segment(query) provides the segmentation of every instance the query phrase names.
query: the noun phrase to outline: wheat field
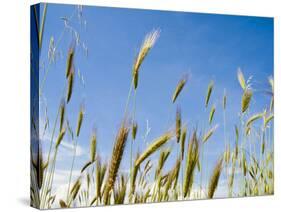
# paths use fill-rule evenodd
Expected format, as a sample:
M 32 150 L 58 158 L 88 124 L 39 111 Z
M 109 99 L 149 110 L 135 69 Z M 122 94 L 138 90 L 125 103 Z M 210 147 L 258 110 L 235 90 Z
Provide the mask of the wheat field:
M 196 98 L 202 102 L 195 106 L 205 111 L 198 121 L 191 122 L 189 118 L 192 114 L 189 109 L 189 105 L 180 100 L 196 91 L 190 90 L 189 85 L 194 79 L 190 71 L 175 76 L 179 81 L 171 85 L 170 92 L 163 94 L 169 103 L 160 107 L 169 108 L 170 113 L 162 117 L 164 126 L 159 126 L 155 137 L 147 136 L 150 130 L 140 127 L 141 122 L 138 118 L 144 104 L 138 98 L 148 79 L 143 77 L 145 72 L 144 63 L 152 63 L 151 53 L 160 46 L 161 40 L 165 36 L 165 30 L 156 26 L 140 36 L 139 43 L 133 44 L 137 47 L 132 61 L 128 61 L 132 66 L 131 70 L 125 70 L 128 77 L 124 79 L 127 93 L 124 99 L 117 129 L 106 129 L 109 134 L 113 131 L 114 138 L 107 148 L 110 154 L 105 156 L 102 147 L 104 140 L 100 139 L 99 123 L 94 123 L 94 130 L 89 125 L 88 111 L 96 109 L 87 107 L 87 95 L 81 99 L 76 110 L 72 110 L 78 95 L 83 96 L 80 87 L 92 81 L 83 78 L 77 64 L 81 57 L 87 58 L 89 49 L 80 38 L 79 33 L 71 23 L 75 22 L 84 27 L 83 6 L 71 6 L 74 10 L 69 17 L 61 17 L 64 26 L 59 37 L 55 39 L 47 30 L 48 19 L 51 15 L 48 4 L 41 4 L 39 9 L 35 6 L 31 7 L 31 18 L 37 23 L 36 34 L 39 40 L 30 44 L 38 47 L 39 54 L 47 55 L 47 59 L 44 63 L 44 70 L 39 79 L 35 73 L 42 64 L 31 66 L 31 74 L 34 78 L 32 85 L 39 98 L 33 98 L 32 104 L 39 106 L 40 113 L 45 115 L 38 118 L 38 111 L 31 109 L 31 136 L 33 137 L 31 147 L 31 186 L 30 190 L 31 206 L 43 209 L 110 205 L 121 204 L 147 203 L 169 201 L 253 196 L 274 194 L 274 147 L 273 143 L 274 95 L 274 82 L 272 74 L 263 79 L 261 88 L 251 80 L 256 76 L 247 76 L 241 68 L 237 67 L 235 74 L 230 76 L 235 83 L 238 99 L 232 100 L 232 92 L 228 92 L 227 86 L 213 78 L 208 79 L 209 83 L 199 85 L 205 89 L 197 93 Z M 63 192 L 58 193 L 56 182 L 64 147 L 66 139 L 71 141 L 71 147 L 64 176 L 65 184 Z M 58 80 L 59 84 L 55 87 L 58 98 L 50 100 L 48 94 L 48 80 Z M 86 160 L 79 159 L 80 143 L 84 142 L 83 133 L 87 133 L 91 136 L 86 142 Z M 262 101 L 263 105 L 255 108 L 259 92 L 263 92 L 267 101 Z M 62 61 L 63 68 L 58 75 L 52 68 L 58 60 Z M 46 98 L 50 102 L 60 102 L 56 107 L 50 108 L 44 103 Z M 210 159 L 207 154 L 216 150 L 214 159 Z M 61 43 L 66 43 L 67 49 L 58 50 Z M 48 132 L 48 144 L 41 145 Z M 155 84 L 160 83 L 164 76 L 160 74 Z M 240 113 L 231 113 L 229 107 L 234 108 Z M 63 37 L 69 34 L 72 38 L 70 42 Z M 110 59 L 105 56 L 104 63 L 110 63 Z M 104 106 L 104 110 L 110 110 L 111 106 Z M 50 112 L 54 114 L 52 118 L 47 117 Z M 104 84 L 104 90 L 110 85 Z M 40 52 L 47 49 L 47 52 Z M 95 39 L 94 34 L 91 39 Z

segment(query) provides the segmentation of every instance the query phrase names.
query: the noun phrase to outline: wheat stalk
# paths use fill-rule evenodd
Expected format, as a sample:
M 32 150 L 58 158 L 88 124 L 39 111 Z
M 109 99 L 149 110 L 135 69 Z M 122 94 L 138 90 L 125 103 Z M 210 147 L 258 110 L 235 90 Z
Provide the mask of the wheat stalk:
M 163 199 L 167 201 L 168 199 L 167 200 L 168 194 L 168 192 L 171 188 L 173 182 L 176 181 L 178 173 L 179 173 L 181 161 L 182 160 L 178 159 L 177 160 L 174 166 L 170 172 L 168 174 L 167 181 L 165 185 L 163 197 Z M 176 185 L 176 182 L 175 183 Z
M 132 199 L 132 195 L 134 194 L 135 188 L 135 183 L 138 171 L 140 166 L 142 162 L 146 159 L 152 154 L 157 151 L 160 147 L 169 141 L 173 136 L 174 135 L 170 132 L 168 132 L 153 141 L 149 146 L 141 155 L 137 155 L 133 168 L 133 170 L 131 176 L 131 182 L 130 195 L 130 199 Z
M 213 173 L 211 177 L 209 182 L 208 193 L 208 198 L 213 198 L 215 192 L 217 188 L 218 184 L 222 169 L 223 160 L 222 156 L 217 163 L 213 171 Z
M 44 163 L 42 151 L 41 145 L 39 145 L 38 158 L 38 160 L 36 166 L 37 174 L 37 178 L 38 188 L 41 189 L 43 183 L 44 175 Z
M 184 127 L 182 131 L 181 140 L 180 144 L 181 142 L 181 157 L 183 161 L 184 155 L 185 143 L 187 132 L 187 127 Z
M 214 81 L 212 79 L 208 85 L 207 92 L 207 94 L 205 100 L 205 107 L 207 107 L 212 93 L 214 85 Z
M 182 90 L 185 85 L 187 81 L 186 77 L 183 77 L 178 83 L 173 94 L 172 98 L 172 102 L 174 103 Z
M 60 125 L 59 129 L 61 132 L 64 123 L 65 111 L 65 102 L 64 99 L 61 103 L 60 108 Z
M 269 116 L 264 118 L 264 128 L 266 128 L 268 124 L 274 117 L 273 113 L 272 115 L 271 113 Z
M 74 48 L 71 47 L 68 52 L 67 62 L 66 67 L 66 78 L 68 78 L 71 72 L 71 70 L 73 67 L 74 52 Z
M 214 114 L 216 110 L 216 109 L 215 105 L 213 105 L 210 112 L 209 117 L 209 122 L 210 126 L 213 120 Z
M 70 199 L 68 201 L 68 207 L 69 207 L 71 203 L 75 200 L 79 191 L 81 187 L 81 180 L 82 179 L 78 178 L 72 187 L 70 191 Z
M 202 141 L 205 143 L 213 134 L 218 127 L 218 125 L 216 125 L 209 130 L 207 132 L 203 137 Z
M 146 36 L 141 47 L 137 56 L 134 63 L 132 71 L 133 75 L 134 88 L 137 89 L 138 83 L 138 81 L 139 69 L 146 56 L 148 55 L 149 51 L 154 45 L 158 38 L 160 34 L 160 31 L 158 30 L 153 30 L 153 31 L 146 35 Z
M 223 103 L 222 103 L 224 111 L 226 109 L 227 99 L 227 95 L 225 90 L 224 89 Z
M 135 121 L 132 125 L 132 137 L 134 141 L 136 138 L 138 127 L 137 123 Z
M 41 49 L 42 45 L 43 36 L 44 32 L 46 17 L 47 11 L 47 3 L 44 4 L 43 13 L 42 20 L 41 22 L 39 36 L 39 49 Z
M 96 133 L 93 133 L 91 140 L 90 147 L 90 161 L 93 163 L 95 161 L 96 157 L 96 148 L 97 140 Z
M 68 79 L 68 85 L 67 94 L 66 98 L 68 104 L 70 100 L 72 95 L 73 90 L 74 76 L 74 71 L 72 70 L 69 75 L 67 79 Z
M 160 156 L 158 161 L 158 165 L 155 172 L 155 180 L 161 173 L 161 171 L 167 159 L 171 152 L 171 150 L 169 149 L 167 150 L 163 150 L 160 152 Z
M 59 146 L 61 142 L 62 141 L 65 134 L 65 130 L 66 131 L 64 127 L 60 132 L 57 139 L 55 147 L 57 149 Z
M 237 75 L 238 80 L 241 87 L 244 91 L 246 90 L 247 86 L 244 76 L 240 68 L 238 68 Z
M 243 114 L 249 107 L 252 96 L 252 91 L 250 89 L 246 89 L 243 94 L 241 104 L 241 110 Z
M 96 166 L 96 196 L 97 200 L 100 200 L 101 193 L 100 195 L 101 187 L 101 164 L 100 159 L 101 158 L 97 157 Z
M 79 137 L 80 131 L 82 124 L 84 116 L 85 110 L 83 104 L 82 106 L 81 104 L 80 109 L 77 122 L 76 135 L 76 137 Z
M 261 112 L 263 113 L 258 113 L 253 115 L 248 119 L 246 123 L 246 127 L 250 127 L 251 124 L 252 126 L 252 123 L 261 118 L 265 116 L 265 112 Z
M 173 133 L 169 132 L 166 133 L 153 141 L 151 145 L 138 157 L 135 163 L 135 166 L 138 166 L 146 159 L 152 154 L 156 151 L 163 145 L 167 142 L 173 137 Z
M 237 156 L 236 153 L 236 149 L 235 149 L 232 155 L 233 155 L 232 160 L 232 165 L 231 174 L 229 178 L 228 184 L 229 190 L 229 197 L 233 196 L 232 195 L 234 180 L 236 165 Z
M 181 111 L 179 107 L 178 106 L 176 113 L 176 125 L 175 130 L 176 128 L 175 132 L 176 130 L 176 137 L 177 143 L 179 143 L 181 135 Z
M 82 123 L 84 116 L 84 106 L 81 104 L 78 116 L 76 131 L 76 138 L 74 142 L 74 150 L 72 160 L 70 172 L 68 185 L 67 196 L 67 200 L 69 200 L 69 195 L 70 185 L 71 183 L 73 170 L 76 157 L 76 153 L 78 140 L 78 137 L 80 133 L 80 128 L 81 130 Z M 81 172 L 83 172 L 90 164 L 89 162 L 82 168 Z
M 129 129 L 123 121 L 123 123 L 121 127 L 115 140 L 114 148 L 113 149 L 111 161 L 109 167 L 109 172 L 106 185 L 104 192 L 104 202 L 105 204 L 109 204 L 109 194 L 114 185 L 119 168 L 123 155 L 124 150 L 127 139 L 128 133 L 129 133 Z
M 188 147 L 186 159 L 186 165 L 184 178 L 183 187 L 183 197 L 189 196 L 190 194 L 191 188 L 193 183 L 194 177 L 195 168 L 198 161 L 199 155 L 199 147 L 196 131 L 194 131 L 191 139 L 189 142 Z

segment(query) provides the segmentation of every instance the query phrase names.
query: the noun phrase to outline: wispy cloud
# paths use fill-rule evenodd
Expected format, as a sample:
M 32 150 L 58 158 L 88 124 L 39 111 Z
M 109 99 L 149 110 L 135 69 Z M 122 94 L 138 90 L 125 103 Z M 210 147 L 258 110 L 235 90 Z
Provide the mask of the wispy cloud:
M 75 146 L 73 141 L 70 141 L 66 139 L 63 139 L 62 143 L 61 141 L 61 146 L 60 150 L 59 150 L 64 157 L 68 157 L 73 156 L 73 154 Z M 51 144 L 51 134 L 48 132 L 46 132 L 43 136 L 42 133 L 44 131 L 40 130 L 40 142 L 41 140 L 43 147 L 48 146 Z M 77 144 L 76 149 L 76 157 L 78 157 L 85 156 L 87 152 L 81 145 Z M 48 151 L 48 147 L 47 148 L 43 148 L 43 155 L 44 155 L 48 154 L 47 149 Z M 55 139 L 52 141 L 55 142 Z M 56 138 L 56 136 L 53 137 Z M 40 126 L 42 126 L 41 124 Z

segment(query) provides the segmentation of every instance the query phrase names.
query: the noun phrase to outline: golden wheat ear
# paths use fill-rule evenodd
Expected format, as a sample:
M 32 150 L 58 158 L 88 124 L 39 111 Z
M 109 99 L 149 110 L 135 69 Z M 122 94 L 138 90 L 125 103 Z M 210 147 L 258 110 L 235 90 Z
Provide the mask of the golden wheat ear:
M 68 54 L 66 66 L 66 78 L 68 78 L 70 74 L 72 68 L 73 68 L 74 53 L 74 49 L 75 48 L 71 47 L 68 52 Z
M 183 161 L 184 156 L 185 144 L 187 132 L 187 128 L 188 127 L 184 126 L 182 131 L 180 145 L 181 143 L 181 158 Z
M 250 89 L 246 89 L 243 94 L 242 97 L 241 105 L 241 109 L 242 113 L 246 112 L 246 111 L 249 107 L 250 103 L 253 93 Z
M 218 161 L 214 169 L 211 177 L 209 182 L 208 193 L 208 198 L 213 198 L 215 192 L 217 188 L 220 176 L 222 171 L 223 165 L 223 157 L 221 157 Z
M 179 95 L 183 89 L 183 88 L 185 85 L 187 81 L 187 77 L 185 75 L 178 83 L 173 94 L 172 99 L 172 101 L 174 104 L 176 100 Z
M 76 133 L 76 137 L 79 137 L 82 124 L 82 123 L 84 119 L 85 109 L 83 103 L 80 107 L 78 118 L 77 122 Z
M 181 121 L 182 123 L 181 119 L 182 121 L 181 116 L 181 111 L 179 107 L 178 106 L 176 113 L 176 125 L 175 129 L 176 133 L 176 139 L 178 144 L 180 142 L 181 132 Z
M 66 98 L 67 103 L 69 103 L 70 100 L 72 95 L 73 90 L 74 78 L 74 68 L 70 73 L 67 79 L 68 79 L 68 86 Z
M 183 192 L 183 197 L 185 197 L 189 196 L 191 191 L 194 180 L 195 169 L 197 164 L 198 164 L 199 154 L 199 145 L 196 131 L 194 131 L 188 145 L 187 153 L 186 158 L 186 166 L 184 172 Z
M 110 161 L 108 176 L 106 186 L 104 190 L 104 203 L 106 204 L 110 204 L 110 193 L 114 186 L 119 169 L 123 155 L 128 135 L 129 131 L 129 127 L 127 125 L 124 121 L 116 137 L 115 142 L 112 153 L 111 162 Z
M 135 163 L 135 166 L 138 166 L 146 159 L 152 154 L 156 151 L 163 145 L 167 142 L 172 138 L 174 134 L 172 132 L 168 132 L 153 141 L 151 145 L 139 156 Z
M 132 71 L 133 77 L 134 89 L 137 89 L 138 86 L 139 70 L 140 67 L 145 58 L 148 54 L 150 50 L 154 45 L 159 37 L 160 33 L 160 31 L 158 30 L 153 30 L 153 31 L 146 35 L 146 36 L 143 43 L 135 60 Z
M 62 99 L 59 110 L 60 112 L 60 117 L 59 121 L 60 119 L 60 123 L 59 127 L 60 131 L 62 130 L 64 124 L 65 116 L 65 101 L 63 100 Z

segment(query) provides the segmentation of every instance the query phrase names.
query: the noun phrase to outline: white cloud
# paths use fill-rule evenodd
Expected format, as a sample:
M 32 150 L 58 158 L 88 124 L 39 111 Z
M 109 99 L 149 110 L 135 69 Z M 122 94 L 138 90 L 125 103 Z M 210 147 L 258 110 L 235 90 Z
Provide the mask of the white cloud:
M 67 151 L 65 151 L 68 155 L 72 156 L 74 154 L 72 154 L 74 150 L 74 144 L 68 143 L 70 142 L 62 141 L 61 146 Z M 76 156 L 78 157 L 86 154 L 86 151 L 78 144 L 77 143 L 76 150 Z
M 73 156 L 74 148 L 74 143 L 71 141 L 67 140 L 64 138 L 61 143 L 59 148 L 60 154 L 61 155 L 64 157 L 68 157 Z M 42 135 L 39 136 L 44 148 L 45 146 L 46 148 L 45 149 L 43 148 L 43 153 L 44 157 L 46 157 L 48 153 L 50 142 L 51 144 L 51 136 L 49 132 L 46 132 L 44 136 Z M 76 147 L 76 157 L 86 156 L 87 152 L 80 144 L 79 146 L 79 141 Z M 52 141 L 55 142 L 55 139 Z M 40 132 L 42 133 L 42 129 Z M 53 137 L 56 138 L 56 136 Z M 47 148 L 46 146 L 48 146 Z M 59 158 L 61 158 L 60 156 Z M 54 146 L 54 143 L 53 144 Z

